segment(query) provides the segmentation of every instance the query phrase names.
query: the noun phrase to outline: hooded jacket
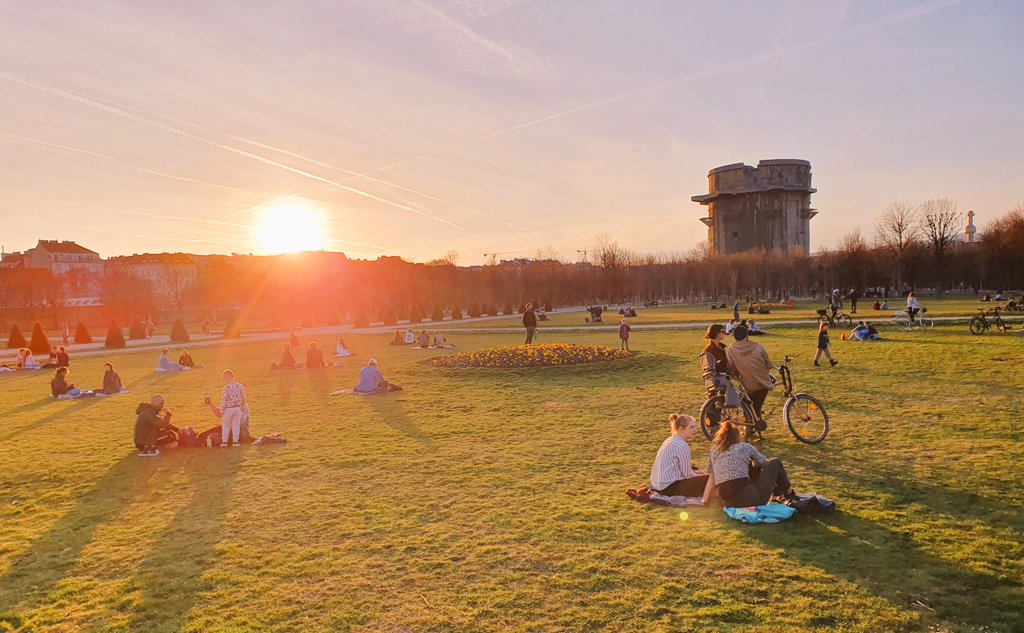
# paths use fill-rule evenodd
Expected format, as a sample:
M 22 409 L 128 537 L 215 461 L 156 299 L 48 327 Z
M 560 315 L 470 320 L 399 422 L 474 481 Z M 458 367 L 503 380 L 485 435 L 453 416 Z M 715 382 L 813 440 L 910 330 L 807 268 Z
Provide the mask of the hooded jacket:
M 742 384 L 748 392 L 774 388 L 774 384 L 769 377 L 770 372 L 775 366 L 770 360 L 763 346 L 748 339 L 744 339 L 736 342 L 727 349 L 727 356 L 734 373 L 738 373 Z
M 136 445 L 145 446 L 155 445 L 156 440 L 157 431 L 168 423 L 170 419 L 170 414 L 168 413 L 161 417 L 159 412 L 152 404 L 143 402 L 139 404 L 136 410 L 137 417 L 135 422 L 134 437 Z

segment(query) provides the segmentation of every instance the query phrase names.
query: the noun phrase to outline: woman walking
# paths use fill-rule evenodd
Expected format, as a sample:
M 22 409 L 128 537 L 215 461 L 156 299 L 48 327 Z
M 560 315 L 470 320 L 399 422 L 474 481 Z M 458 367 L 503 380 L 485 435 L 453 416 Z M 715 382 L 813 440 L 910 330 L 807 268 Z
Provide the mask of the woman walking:
M 828 333 L 828 326 L 824 321 L 819 324 L 817 351 L 814 357 L 813 364 L 816 367 L 820 367 L 819 360 L 823 354 L 827 357 L 831 366 L 835 366 L 839 363 L 831 357 L 829 350 L 830 343 Z

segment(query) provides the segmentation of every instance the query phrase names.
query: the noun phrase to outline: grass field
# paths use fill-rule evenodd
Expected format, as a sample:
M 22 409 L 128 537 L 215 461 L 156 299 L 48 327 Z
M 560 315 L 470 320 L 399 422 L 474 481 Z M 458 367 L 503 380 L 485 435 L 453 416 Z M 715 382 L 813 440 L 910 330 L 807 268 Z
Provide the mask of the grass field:
M 1024 631 L 1024 470 L 1019 466 L 1022 335 L 971 336 L 962 324 L 906 333 L 883 330 L 888 342 L 835 342 L 836 369 L 809 367 L 815 339 L 812 328 L 781 328 L 760 340 L 775 359 L 795 353 L 795 384 L 827 403 L 832 432 L 820 447 L 800 446 L 784 429 L 777 413 L 759 449 L 784 461 L 798 490 L 819 492 L 837 500 L 841 512 L 821 519 L 800 517 L 779 526 L 743 526 L 714 508 L 679 511 L 635 505 L 622 490 L 645 482 L 672 410 L 697 411 L 704 392 L 695 358 L 703 342 L 698 331 L 634 332 L 635 357 L 607 364 L 527 370 L 440 370 L 420 363 L 433 352 L 384 345 L 384 335 L 346 337 L 357 354 L 342 367 L 315 371 L 270 372 L 278 341 L 199 349 L 195 356 L 211 367 L 180 375 L 154 374 L 155 353 L 112 355 L 131 394 L 114 398 L 50 401 L 47 372 L 0 374 L 0 631 L 793 631 Z M 218 390 L 219 368 L 234 367 L 253 404 L 253 433 L 282 432 L 288 445 L 169 450 L 156 459 L 139 459 L 130 443 L 135 405 L 156 391 L 165 395 L 177 424 L 206 428 L 216 422 L 202 404 L 203 392 Z M 328 396 L 332 390 L 354 386 L 357 370 L 370 355 L 379 358 L 384 375 L 407 390 L 383 397 Z M 518 342 L 519 334 L 453 334 L 458 351 Z M 82 387 L 99 384 L 103 357 L 73 361 L 72 378 Z M 614 344 L 613 334 L 596 332 L 563 334 L 559 341 Z M 692 446 L 698 463 L 704 464 L 708 445 L 699 437 Z

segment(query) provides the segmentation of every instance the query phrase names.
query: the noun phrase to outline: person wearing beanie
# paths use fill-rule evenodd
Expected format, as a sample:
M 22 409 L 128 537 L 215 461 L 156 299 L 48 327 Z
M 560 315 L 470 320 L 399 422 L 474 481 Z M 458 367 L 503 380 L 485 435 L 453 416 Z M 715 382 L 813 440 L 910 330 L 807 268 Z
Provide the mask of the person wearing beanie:
M 725 327 L 720 324 L 712 324 L 708 329 L 704 337 L 708 342 L 700 355 L 702 373 L 707 387 L 713 387 L 725 396 L 725 407 L 738 407 L 740 403 L 739 396 L 730 379 L 730 375 L 733 374 L 723 341 L 725 336 Z
M 741 325 L 734 328 L 733 335 L 736 341 L 727 351 L 728 361 L 733 370 L 739 377 L 748 394 L 759 417 L 761 417 L 763 404 L 770 390 L 774 388 L 775 382 L 770 373 L 776 367 L 770 359 L 764 347 L 758 343 L 749 340 L 747 328 Z M 754 428 L 759 431 L 764 430 L 765 426 L 762 420 Z

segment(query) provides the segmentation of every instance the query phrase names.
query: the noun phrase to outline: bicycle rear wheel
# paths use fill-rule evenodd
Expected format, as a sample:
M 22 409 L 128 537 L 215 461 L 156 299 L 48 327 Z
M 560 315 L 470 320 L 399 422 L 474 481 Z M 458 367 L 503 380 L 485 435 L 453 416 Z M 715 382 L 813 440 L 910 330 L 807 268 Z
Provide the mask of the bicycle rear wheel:
M 725 395 L 718 395 L 706 400 L 700 410 L 699 424 L 704 435 L 711 442 L 720 427 L 721 423 L 727 420 L 731 420 L 740 428 L 741 434 L 748 435 L 752 432 L 755 416 L 749 404 L 745 402 L 741 403 L 741 407 L 736 409 L 725 409 Z
M 790 431 L 798 441 L 811 445 L 817 444 L 824 440 L 829 430 L 829 422 L 827 413 L 821 403 L 813 397 L 805 393 L 797 393 L 786 401 L 783 411 L 783 417 Z
M 971 333 L 975 335 L 982 335 L 987 328 L 987 325 L 984 319 L 981 317 L 976 316 L 971 319 L 969 325 Z

